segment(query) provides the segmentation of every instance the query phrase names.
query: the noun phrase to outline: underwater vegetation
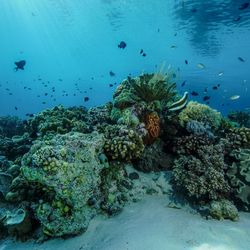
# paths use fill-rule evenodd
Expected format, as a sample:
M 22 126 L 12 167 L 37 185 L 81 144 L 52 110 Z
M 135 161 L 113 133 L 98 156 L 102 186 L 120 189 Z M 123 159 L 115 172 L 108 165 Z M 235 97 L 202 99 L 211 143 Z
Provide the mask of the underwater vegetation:
M 114 92 L 113 101 L 101 106 L 88 109 L 81 107 L 73 107 L 67 108 L 60 106 L 45 110 L 25 121 L 10 117 L 0 117 L 0 221 L 1 237 L 11 236 L 24 240 L 32 237 L 41 241 L 53 237 L 62 237 L 76 235 L 85 231 L 88 227 L 90 221 L 96 214 L 101 213 L 111 216 L 119 212 L 126 203 L 139 200 L 144 194 L 165 194 L 184 197 L 186 203 L 195 204 L 198 212 L 205 211 L 205 216 L 217 219 L 230 219 L 234 221 L 238 219 L 238 210 L 250 211 L 250 129 L 242 126 L 244 124 L 232 119 L 225 118 L 217 111 L 206 105 L 188 100 L 188 92 L 181 97 L 177 94 L 172 70 L 161 70 L 157 72 L 123 80 Z M 170 183 L 164 176 L 167 171 L 171 179 Z M 167 189 L 171 184 L 171 192 Z

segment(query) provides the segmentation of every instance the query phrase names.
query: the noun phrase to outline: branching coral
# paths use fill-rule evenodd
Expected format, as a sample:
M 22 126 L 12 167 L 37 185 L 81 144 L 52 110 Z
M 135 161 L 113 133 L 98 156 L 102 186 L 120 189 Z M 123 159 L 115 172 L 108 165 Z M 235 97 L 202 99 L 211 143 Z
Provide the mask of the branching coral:
M 189 155 L 181 155 L 175 162 L 173 168 L 173 172 L 175 184 L 185 192 L 188 196 L 196 199 L 205 201 L 214 200 L 225 197 L 230 191 L 230 188 L 224 176 L 224 171 L 226 167 L 224 161 L 223 146 L 219 144 L 217 145 L 212 145 L 200 146 L 197 152 L 197 156 Z
M 206 105 L 191 101 L 187 104 L 186 108 L 179 114 L 180 125 L 181 124 L 184 128 L 186 125 L 186 123 L 192 120 L 196 120 L 197 121 L 202 122 L 206 125 L 208 125 L 212 128 L 214 129 L 218 129 L 221 123 L 221 121 L 222 117 L 220 113 Z

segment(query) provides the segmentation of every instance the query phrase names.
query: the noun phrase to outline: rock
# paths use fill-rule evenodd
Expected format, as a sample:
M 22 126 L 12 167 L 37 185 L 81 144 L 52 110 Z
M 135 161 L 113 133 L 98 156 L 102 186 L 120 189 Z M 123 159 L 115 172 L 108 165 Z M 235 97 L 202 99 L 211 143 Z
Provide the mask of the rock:
M 138 173 L 134 172 L 133 172 L 129 174 L 129 178 L 132 180 L 139 179 L 139 177 Z

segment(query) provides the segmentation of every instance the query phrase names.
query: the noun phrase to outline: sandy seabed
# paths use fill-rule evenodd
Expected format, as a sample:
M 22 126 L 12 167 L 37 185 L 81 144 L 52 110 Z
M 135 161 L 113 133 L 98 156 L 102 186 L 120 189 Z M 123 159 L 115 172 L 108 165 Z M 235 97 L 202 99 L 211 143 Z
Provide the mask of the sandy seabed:
M 125 207 L 123 211 L 118 215 L 111 218 L 100 216 L 95 217 L 91 222 L 87 231 L 82 235 L 64 240 L 62 239 L 55 239 L 39 244 L 29 241 L 24 243 L 7 240 L 0 242 L 0 250 L 83 250 L 250 250 L 250 213 L 240 213 L 240 218 L 238 222 L 234 222 L 226 220 L 222 221 L 204 219 L 198 214 L 191 213 L 185 209 L 176 209 L 167 207 L 169 202 L 166 196 L 156 197 L 150 196 L 139 202 L 131 204 Z

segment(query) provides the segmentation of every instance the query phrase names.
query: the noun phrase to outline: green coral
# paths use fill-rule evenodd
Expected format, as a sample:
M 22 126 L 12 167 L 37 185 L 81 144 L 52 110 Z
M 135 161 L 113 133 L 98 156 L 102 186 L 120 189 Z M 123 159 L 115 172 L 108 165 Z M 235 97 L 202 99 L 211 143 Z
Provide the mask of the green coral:
M 208 125 L 214 129 L 218 129 L 221 123 L 222 116 L 219 112 L 211 108 L 207 105 L 198 103 L 199 102 L 190 101 L 187 105 L 186 107 L 179 115 L 180 124 L 184 127 L 185 127 L 188 121 L 195 120 L 201 122 L 202 122 L 206 125 Z
M 143 152 L 144 148 L 143 140 L 142 139 L 140 135 L 134 130 L 122 125 L 115 125 L 113 126 L 108 126 L 106 127 L 105 138 L 105 142 L 104 149 L 106 154 L 110 159 L 114 160 L 118 160 L 129 161 L 140 157 Z
M 231 166 L 227 173 L 227 175 L 230 181 L 230 183 L 234 189 L 235 193 L 235 195 L 241 202 L 246 210 L 250 211 L 250 149 L 239 149 L 231 151 L 231 155 L 235 158 L 235 161 Z
M 74 107 L 66 108 L 60 105 L 55 107 L 52 109 L 48 109 L 40 113 L 33 118 L 28 121 L 27 129 L 33 134 L 44 135 L 51 133 L 52 134 L 63 134 L 67 133 L 71 131 L 83 132 L 88 132 L 88 130 L 85 120 L 86 122 L 87 111 L 82 107 Z
M 200 146 L 197 150 L 196 155 L 180 155 L 176 161 L 173 167 L 173 173 L 174 179 L 176 186 L 182 189 L 188 196 L 196 199 L 205 201 L 212 200 L 216 200 L 226 195 L 230 192 L 230 188 L 228 183 L 224 175 L 224 171 L 226 167 L 224 160 L 224 155 L 223 153 L 224 149 L 222 145 L 218 144 L 216 145 L 208 145 Z
M 62 135 L 57 135 L 49 140 L 41 140 L 36 142 L 28 153 L 23 158 L 21 171 L 22 177 L 28 185 L 30 189 L 37 189 L 36 192 L 40 194 L 39 201 L 34 196 L 32 208 L 36 218 L 41 224 L 43 232 L 47 235 L 52 236 L 75 235 L 86 229 L 90 220 L 97 211 L 88 205 L 88 200 L 92 197 L 98 194 L 99 186 L 101 180 L 100 175 L 101 170 L 108 166 L 104 161 L 101 153 L 103 147 L 104 139 L 102 135 L 97 133 L 85 134 L 75 132 Z
M 224 199 L 217 201 L 213 201 L 210 203 L 209 214 L 214 218 L 220 220 L 225 219 L 229 219 L 233 221 L 237 221 L 239 217 L 238 211 L 234 204 L 230 201 Z

